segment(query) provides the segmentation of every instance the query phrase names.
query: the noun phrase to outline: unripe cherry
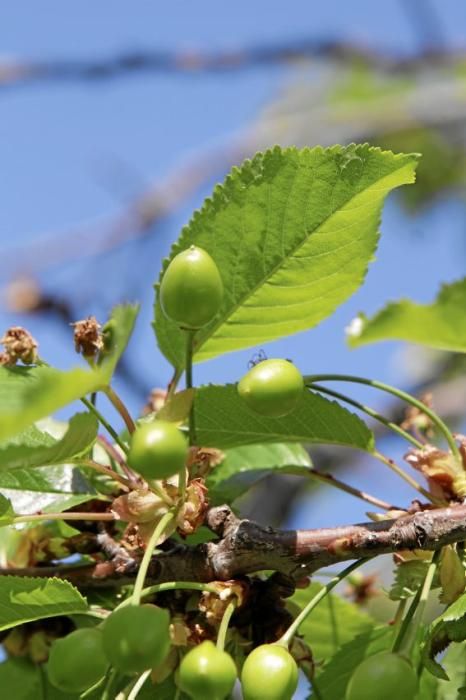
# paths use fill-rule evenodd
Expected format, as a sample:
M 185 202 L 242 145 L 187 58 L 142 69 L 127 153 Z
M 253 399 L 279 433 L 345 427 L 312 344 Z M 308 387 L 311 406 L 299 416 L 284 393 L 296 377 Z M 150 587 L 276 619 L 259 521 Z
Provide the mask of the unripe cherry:
M 177 324 L 180 328 L 188 330 L 197 330 L 208 324 L 215 317 L 219 310 L 223 299 L 223 285 L 220 273 L 215 262 L 209 254 L 201 248 L 192 245 L 187 250 L 183 251 L 174 257 L 168 266 L 162 278 L 160 286 L 160 303 L 165 316 Z
M 304 383 L 302 375 L 292 362 L 284 359 L 268 359 L 257 364 L 238 382 L 238 392 L 250 408 L 262 415 L 275 418 L 282 417 L 290 413 L 296 408 L 304 393 Z

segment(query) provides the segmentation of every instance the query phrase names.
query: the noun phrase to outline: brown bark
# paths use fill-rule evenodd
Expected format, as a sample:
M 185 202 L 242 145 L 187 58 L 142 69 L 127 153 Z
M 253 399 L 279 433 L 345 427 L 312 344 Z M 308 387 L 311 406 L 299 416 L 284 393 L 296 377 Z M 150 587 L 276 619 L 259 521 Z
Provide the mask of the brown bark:
M 344 561 L 415 549 L 436 550 L 446 544 L 466 540 L 466 503 L 443 508 L 425 510 L 396 519 L 330 528 L 284 531 L 261 525 L 249 520 L 239 520 L 226 505 L 209 510 L 206 523 L 218 536 L 218 540 L 193 547 L 175 544 L 154 556 L 148 572 L 147 585 L 173 580 L 206 582 L 229 579 L 263 570 L 274 570 L 298 579 L 324 567 Z M 116 543 L 102 542 L 102 548 L 109 560 L 97 565 L 32 567 L 24 569 L 1 569 L 0 575 L 59 576 L 71 580 L 78 587 L 117 586 L 133 582 L 139 563 L 127 554 L 123 556 L 121 550 Z

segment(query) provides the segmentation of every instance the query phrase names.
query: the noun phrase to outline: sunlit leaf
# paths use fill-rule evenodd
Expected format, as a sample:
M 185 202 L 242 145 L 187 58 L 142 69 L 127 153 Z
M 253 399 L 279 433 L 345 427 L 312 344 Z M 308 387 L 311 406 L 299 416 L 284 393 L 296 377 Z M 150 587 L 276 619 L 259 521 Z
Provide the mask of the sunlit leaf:
M 365 145 L 360 146 L 302 149 L 276 147 L 233 169 L 223 185 L 215 188 L 212 196 L 194 216 L 171 251 L 170 259 L 193 243 L 208 251 L 219 267 L 225 290 L 223 304 L 217 317 L 196 335 L 194 360 L 201 361 L 228 352 L 265 343 L 312 327 L 328 316 L 360 286 L 376 250 L 381 210 L 385 197 L 394 187 L 413 182 L 417 156 L 395 154 Z M 164 316 L 157 298 L 155 313 L 155 329 L 160 349 L 177 369 L 183 368 L 185 361 L 185 337 L 176 325 Z M 166 259 L 162 275 L 168 264 Z
M 402 340 L 454 352 L 466 352 L 466 278 L 448 285 L 443 285 L 434 303 L 423 305 L 407 300 L 390 303 L 369 319 L 361 313 L 348 327 L 348 343 L 354 347 L 384 340 Z
M 88 606 L 86 601 L 75 587 L 65 580 L 57 579 L 5 576 L 0 576 L 0 630 L 4 630 L 26 622 L 45 618 L 74 613 L 85 612 Z
M 217 447 L 221 449 L 244 445 L 280 442 L 323 443 L 343 445 L 370 451 L 373 447 L 373 434 L 359 418 L 336 403 L 311 392 L 305 392 L 296 409 L 285 417 L 279 418 L 264 417 L 252 411 L 239 396 L 235 384 L 223 386 L 207 386 L 197 389 L 194 404 L 197 437 L 200 445 Z

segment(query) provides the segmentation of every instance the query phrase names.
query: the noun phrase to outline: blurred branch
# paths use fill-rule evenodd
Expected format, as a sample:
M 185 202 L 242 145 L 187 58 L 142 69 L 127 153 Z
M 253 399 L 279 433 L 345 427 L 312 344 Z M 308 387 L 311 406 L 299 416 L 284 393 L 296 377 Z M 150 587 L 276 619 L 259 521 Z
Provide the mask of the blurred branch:
M 99 59 L 60 59 L 47 61 L 7 58 L 0 59 L 0 86 L 6 87 L 21 86 L 46 82 L 101 81 L 143 74 L 171 74 L 176 75 L 237 72 L 260 66 L 282 65 L 307 60 L 331 60 L 344 65 L 352 61 L 360 61 L 386 72 L 403 72 L 414 71 L 423 66 L 444 66 L 456 62 L 463 54 L 456 50 L 444 50 L 439 47 L 439 41 L 429 41 L 419 53 L 413 56 L 399 56 L 392 52 L 338 40 L 323 40 L 305 37 L 284 43 L 268 44 L 237 49 L 212 52 L 194 49 L 175 51 L 153 50 L 149 49 L 129 51 Z M 426 12 L 421 3 L 416 3 L 422 11 L 422 23 L 416 10 L 419 26 L 427 25 Z M 432 37 L 432 22 L 428 27 L 428 36 Z

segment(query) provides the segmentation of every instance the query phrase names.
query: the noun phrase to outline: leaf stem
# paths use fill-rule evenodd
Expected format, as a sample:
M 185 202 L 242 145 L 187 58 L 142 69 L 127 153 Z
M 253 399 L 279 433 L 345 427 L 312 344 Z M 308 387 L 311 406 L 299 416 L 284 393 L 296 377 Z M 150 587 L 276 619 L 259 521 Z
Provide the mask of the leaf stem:
M 360 410 L 395 432 L 419 449 L 423 448 L 423 443 L 422 443 L 395 423 L 386 418 L 370 407 L 339 392 L 313 383 L 312 389 L 341 400 L 351 405 Z
M 136 428 L 135 424 L 128 410 L 125 405 L 121 399 L 110 385 L 103 387 L 102 390 L 115 408 L 121 416 L 130 434 L 134 432 Z
M 194 345 L 195 331 L 186 331 L 186 388 L 190 390 L 193 386 L 193 369 L 192 371 L 193 359 Z M 193 401 L 189 415 L 189 444 L 192 446 L 195 442 L 195 426 L 194 405 Z
M 138 484 L 138 477 L 126 463 L 124 458 L 120 454 L 116 448 L 108 441 L 106 437 L 102 435 L 97 435 L 97 441 L 106 452 L 110 458 L 114 462 L 119 465 L 121 469 L 124 473 L 129 483 L 134 489 Z
M 373 456 L 391 469 L 395 473 L 431 502 L 437 505 L 442 505 L 444 502 L 434 497 L 417 481 L 408 474 L 394 462 L 394 460 L 385 456 L 376 449 L 372 454 Z
M 113 700 L 111 693 L 114 684 L 118 676 L 118 672 L 117 669 L 112 669 L 108 675 L 107 682 L 105 688 L 101 697 L 101 700 Z
M 178 581 L 173 582 L 167 582 L 150 586 L 142 589 L 140 596 L 141 599 L 154 594 L 171 590 L 190 590 L 213 593 L 218 595 L 218 589 L 213 585 L 194 582 Z M 132 598 L 130 597 L 125 600 L 118 605 L 114 610 L 124 607 L 126 607 L 132 604 Z
M 108 466 L 102 465 L 90 459 L 78 459 L 71 462 L 73 464 L 77 466 L 87 467 L 103 474 L 109 477 L 118 482 L 127 489 L 130 489 L 130 485 L 127 479 L 116 472 L 112 468 Z
M 17 516 L 12 520 L 12 524 L 22 523 L 32 521 L 62 520 L 67 521 L 79 520 L 90 521 L 115 521 L 115 516 L 111 513 L 106 513 L 68 512 L 61 513 L 43 513 Z
M 444 436 L 452 453 L 458 462 L 458 467 L 461 467 L 462 463 L 461 455 L 452 434 L 447 426 L 439 416 L 431 409 L 419 400 L 408 393 L 389 385 L 379 381 L 351 375 L 327 374 L 319 375 L 308 375 L 304 377 L 305 383 L 310 389 L 315 382 L 324 381 L 337 381 L 357 383 L 369 386 L 391 394 L 399 398 L 415 407 L 430 418 Z
M 398 510 L 399 508 L 382 500 L 347 484 L 336 478 L 332 475 L 323 473 L 311 467 L 307 473 L 310 477 L 334 487 L 358 498 L 378 508 L 385 510 Z
M 288 647 L 293 637 L 303 622 L 322 599 L 339 583 L 356 569 L 369 560 L 369 558 L 365 558 L 354 562 L 337 575 L 319 591 L 303 609 L 279 640 L 275 643 L 285 647 Z
M 118 444 L 126 455 L 128 451 L 128 447 L 124 443 L 119 437 L 118 434 L 100 412 L 86 397 L 82 397 L 80 400 L 96 417 L 101 425 L 105 428 L 116 444 Z
M 143 558 L 139 567 L 131 599 L 131 603 L 134 605 L 139 605 L 144 583 L 150 562 L 151 558 L 159 540 L 167 526 L 175 516 L 174 511 L 170 510 L 163 516 L 155 528 L 146 547 Z
M 153 669 L 148 669 L 142 673 L 134 684 L 128 696 L 127 695 L 127 700 L 135 700 L 135 699 L 139 693 Z
M 222 618 L 218 632 L 216 646 L 218 650 L 223 651 L 225 647 L 225 642 L 229 624 L 232 616 L 235 610 L 237 604 L 237 600 L 232 600 L 226 608 Z

